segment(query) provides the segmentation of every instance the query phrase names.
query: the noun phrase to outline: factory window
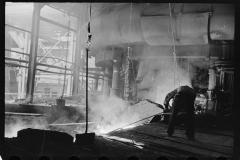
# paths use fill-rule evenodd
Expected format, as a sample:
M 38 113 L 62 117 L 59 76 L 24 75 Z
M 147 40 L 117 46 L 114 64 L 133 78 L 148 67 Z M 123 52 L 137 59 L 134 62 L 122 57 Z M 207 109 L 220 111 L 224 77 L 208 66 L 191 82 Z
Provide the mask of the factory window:
M 52 92 L 52 97 L 57 97 L 57 92 Z

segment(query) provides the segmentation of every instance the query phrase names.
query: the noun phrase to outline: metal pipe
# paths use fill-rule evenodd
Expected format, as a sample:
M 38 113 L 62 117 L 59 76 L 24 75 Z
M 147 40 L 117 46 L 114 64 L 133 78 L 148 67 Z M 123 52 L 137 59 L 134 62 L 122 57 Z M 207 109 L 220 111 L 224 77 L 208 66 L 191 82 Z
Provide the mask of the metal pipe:
M 60 69 L 61 70 L 65 70 L 65 67 L 62 67 L 50 65 L 41 63 L 37 63 L 38 66 L 46 66 L 52 68 Z M 15 61 L 24 63 L 28 63 L 28 61 L 26 60 L 17 59 L 13 58 L 5 57 L 5 60 Z M 105 76 L 103 74 L 93 73 L 90 72 L 89 74 L 95 75 L 98 76 Z M 71 71 L 74 69 L 68 68 L 66 68 L 66 70 Z M 6 61 L 5 63 L 7 63 Z M 9 64 L 11 64 L 10 62 Z M 83 72 L 85 72 L 84 70 Z
M 37 70 L 48 73 L 59 74 L 63 74 L 65 73 L 58 72 L 49 71 L 36 68 L 36 70 Z M 19 65 L 20 64 L 16 64 L 6 63 L 5 61 L 5 64 L 11 65 L 15 65 L 12 67 L 18 67 L 29 68 L 27 66 Z M 95 78 L 97 77 L 94 76 L 87 76 L 94 79 Z M 70 73 L 66 73 L 68 75 L 73 75 Z M 84 75 L 79 75 L 81 78 L 83 76 L 84 78 Z M 99 79 L 105 79 L 100 77 L 99 77 Z
M 103 87 L 103 96 L 104 98 L 108 98 L 109 96 L 109 86 L 108 81 L 109 83 L 109 77 L 107 75 L 109 74 L 110 70 L 108 66 L 105 66 L 105 73 L 104 80 L 103 84 L 104 82 Z
M 35 76 L 36 68 L 37 62 L 36 64 L 37 57 L 38 39 L 39 34 L 40 18 L 39 20 L 41 10 L 44 5 L 43 4 L 35 3 L 34 2 L 34 7 L 32 19 L 32 32 L 31 37 L 30 52 L 28 69 L 27 86 L 26 91 L 26 95 L 25 102 L 28 103 L 32 103 L 33 99 L 34 88 L 35 80 Z
M 8 49 L 4 49 L 7 51 L 13 52 L 24 55 L 29 56 L 29 54 L 24 53 L 16 51 L 15 51 Z
M 50 23 L 63 28 L 77 33 L 77 30 L 70 27 L 68 29 L 68 26 L 63 25 L 59 23 L 46 18 L 40 16 L 40 20 Z
M 235 37 L 235 9 L 234 4 L 213 4 L 213 13 L 211 16 L 210 23 L 210 27 L 209 31 L 210 37 L 212 40 L 233 40 L 235 39 L 234 35 Z

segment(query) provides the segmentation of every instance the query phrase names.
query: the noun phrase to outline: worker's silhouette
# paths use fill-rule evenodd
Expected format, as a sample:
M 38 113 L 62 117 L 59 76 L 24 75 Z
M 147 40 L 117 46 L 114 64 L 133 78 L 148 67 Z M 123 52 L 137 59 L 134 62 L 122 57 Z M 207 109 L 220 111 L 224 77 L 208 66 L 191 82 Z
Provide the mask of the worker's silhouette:
M 167 133 L 168 133 L 168 136 L 172 136 L 172 134 L 174 134 L 175 123 L 176 121 L 176 117 L 178 113 L 181 109 L 185 109 L 187 116 L 187 125 L 185 134 L 187 135 L 188 140 L 194 140 L 194 101 L 196 97 L 196 94 L 194 90 L 188 86 L 180 86 L 180 87 L 167 94 L 164 101 L 164 105 L 166 110 L 168 110 L 169 105 L 169 101 L 173 98 L 172 110 L 172 114 L 169 121 Z

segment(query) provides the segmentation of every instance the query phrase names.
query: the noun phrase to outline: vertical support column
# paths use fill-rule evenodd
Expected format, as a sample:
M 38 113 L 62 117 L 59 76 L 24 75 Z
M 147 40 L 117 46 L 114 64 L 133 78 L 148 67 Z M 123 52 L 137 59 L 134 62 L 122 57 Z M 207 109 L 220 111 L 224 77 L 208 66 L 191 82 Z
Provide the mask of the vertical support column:
M 21 90 L 21 98 L 24 98 L 25 87 L 26 81 L 26 68 L 22 68 L 22 81 L 21 79 L 22 82 L 21 87 L 22 85 Z M 28 34 L 29 33 L 25 32 L 25 38 L 24 49 L 24 53 L 27 53 L 27 55 L 29 51 L 28 47 L 29 49 L 28 43 L 29 45 L 28 41 L 29 39 L 28 38 Z M 25 60 L 26 59 L 26 55 L 23 55 L 23 59 Z M 25 66 L 27 65 L 25 64 L 21 64 Z
M 118 97 L 119 97 L 120 93 L 120 82 L 119 84 L 120 80 L 119 82 L 120 78 L 120 72 L 119 74 L 120 68 L 120 58 L 118 58 L 114 60 L 113 68 L 112 83 L 111 93 L 110 94 L 111 98 Z
M 26 97 L 25 102 L 27 103 L 31 103 L 33 99 L 34 87 L 35 82 L 36 64 L 37 57 L 38 39 L 39 34 L 40 12 L 43 5 L 39 3 L 34 3 L 34 7 L 32 19 L 32 32 L 31 36 L 30 53 L 29 57 L 28 74 L 27 80 Z
M 78 94 L 79 77 L 80 67 L 80 59 L 81 55 L 80 42 L 80 32 L 81 24 L 80 19 L 80 15 L 79 13 L 78 25 L 78 29 L 76 41 L 75 57 L 74 65 L 73 76 L 73 84 L 72 95 L 74 95 Z M 79 5 L 81 5 L 80 3 Z
M 23 68 L 21 68 L 23 67 L 19 68 L 19 73 L 16 78 L 17 78 L 18 82 L 17 80 L 18 84 L 18 97 L 17 95 L 18 99 L 21 99 L 22 95 L 21 97 L 22 89 L 22 84 L 21 86 L 22 82 L 22 78 L 23 74 L 22 72 Z M 22 58 L 23 58 L 22 54 L 21 57 Z M 21 66 L 21 63 L 20 64 Z
M 80 70 L 81 52 L 81 36 L 80 38 L 81 33 L 81 29 L 83 22 L 84 24 L 86 11 L 84 4 L 82 4 L 80 3 L 78 7 L 79 12 L 78 15 L 77 34 L 76 42 L 75 57 L 74 65 L 73 78 L 73 84 L 72 95 L 75 95 L 79 93 L 79 74 Z
M 72 61 L 73 53 L 73 46 L 74 48 L 73 42 L 74 32 L 70 32 L 70 36 L 69 47 L 69 55 L 68 59 L 70 59 L 67 61 L 72 62 L 74 61 Z M 70 95 L 71 95 L 71 82 L 72 84 L 71 79 L 72 75 L 67 75 L 67 94 Z M 68 62 L 67 66 L 71 66 L 70 62 L 69 64 Z M 71 72 L 72 74 L 72 71 Z
M 71 68 L 74 69 L 74 61 L 75 57 L 74 52 L 76 49 L 76 35 L 75 37 L 76 33 L 73 32 L 73 43 L 72 54 L 72 58 L 71 62 L 73 63 Z M 72 69 L 71 74 L 71 78 L 70 83 L 71 81 L 70 86 L 70 92 L 72 96 L 73 86 L 73 72 L 74 72 Z
M 80 86 L 80 90 L 78 91 L 82 90 L 81 91 L 85 90 L 84 76 L 85 64 L 86 66 L 85 57 L 82 49 L 81 52 L 80 64 L 81 76 L 81 84 L 78 86 Z
M 102 80 L 101 78 L 101 91 L 103 95 L 104 82 L 104 76 Z
M 109 89 L 108 80 L 109 82 L 108 76 L 110 72 L 110 70 L 109 66 L 105 66 L 105 74 L 103 88 L 103 96 L 104 98 L 108 98 L 109 96 Z

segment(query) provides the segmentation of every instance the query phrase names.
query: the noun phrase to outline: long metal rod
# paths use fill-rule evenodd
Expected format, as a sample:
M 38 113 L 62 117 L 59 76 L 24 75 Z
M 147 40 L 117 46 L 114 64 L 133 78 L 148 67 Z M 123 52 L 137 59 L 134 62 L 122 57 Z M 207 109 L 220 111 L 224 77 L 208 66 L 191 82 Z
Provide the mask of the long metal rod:
M 85 86 L 86 90 L 86 128 L 85 133 L 87 133 L 88 127 L 88 49 L 86 49 L 86 88 Z
M 49 124 L 49 126 L 65 126 L 78 125 L 86 125 L 86 123 L 62 123 L 60 124 Z M 88 122 L 88 124 L 94 124 L 94 122 Z
M 26 32 L 30 33 L 31 35 L 31 31 L 25 30 L 11 25 L 7 24 L 4 25 L 11 27 L 12 28 L 13 28 Z
M 65 29 L 68 29 L 68 27 L 59 23 L 46 18 L 40 16 L 40 20 L 50 23 L 56 25 Z M 69 27 L 69 30 L 75 32 L 77 32 L 77 30 Z
M 165 113 L 162 112 L 158 113 L 148 117 L 142 119 L 129 124 L 122 127 L 116 129 L 112 131 L 108 132 L 108 134 L 111 133 L 115 132 L 119 130 L 121 130 L 121 129 L 134 124 L 142 121 L 148 119 L 157 115 L 169 114 L 171 113 Z

